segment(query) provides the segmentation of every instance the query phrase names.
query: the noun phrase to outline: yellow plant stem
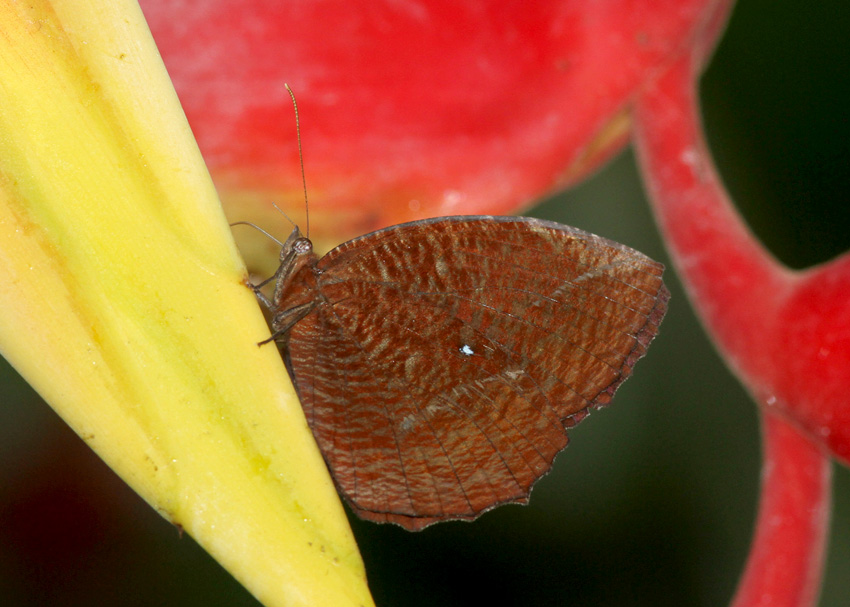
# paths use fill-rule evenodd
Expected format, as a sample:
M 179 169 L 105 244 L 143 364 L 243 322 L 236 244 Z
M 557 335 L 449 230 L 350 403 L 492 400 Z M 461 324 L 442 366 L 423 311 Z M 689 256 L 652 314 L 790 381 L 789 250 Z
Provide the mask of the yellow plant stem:
M 186 530 L 266 605 L 323 606 L 371 605 L 363 567 L 342 509 L 275 348 L 256 345 L 269 334 L 252 294 L 244 285 L 245 273 L 206 171 L 138 6 L 129 0 L 0 2 L 0 351 L 98 454 L 164 517 Z

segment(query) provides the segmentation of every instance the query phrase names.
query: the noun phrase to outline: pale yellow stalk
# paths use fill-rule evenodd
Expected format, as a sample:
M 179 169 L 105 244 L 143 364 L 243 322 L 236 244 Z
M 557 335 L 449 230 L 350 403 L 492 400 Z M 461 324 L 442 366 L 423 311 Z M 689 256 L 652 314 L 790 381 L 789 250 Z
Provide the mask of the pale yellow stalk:
M 189 533 L 266 605 L 333 607 L 372 604 L 365 581 L 363 566 L 340 505 L 275 348 L 255 345 L 269 334 L 252 294 L 242 283 L 246 276 L 209 178 L 137 4 L 127 0 L 0 1 L 0 351 L 99 455 L 162 515 Z

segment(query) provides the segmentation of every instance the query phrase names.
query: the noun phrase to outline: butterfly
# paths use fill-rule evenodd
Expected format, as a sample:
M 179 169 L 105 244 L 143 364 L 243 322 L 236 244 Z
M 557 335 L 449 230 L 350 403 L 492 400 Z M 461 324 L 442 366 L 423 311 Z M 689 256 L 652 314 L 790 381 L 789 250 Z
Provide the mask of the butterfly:
M 567 431 L 594 409 L 607 404 L 657 334 L 670 295 L 662 280 L 663 265 L 628 247 L 566 225 L 523 217 L 466 216 L 429 219 L 389 227 L 345 242 L 320 259 L 296 226 L 281 249 L 279 269 L 266 281 L 252 287 L 271 315 L 272 339 L 278 342 L 310 427 L 341 495 L 361 518 L 417 530 L 443 520 L 470 520 L 503 503 L 526 503 L 533 484 L 549 471 L 556 455 L 568 444 Z M 259 289 L 274 281 L 271 298 Z

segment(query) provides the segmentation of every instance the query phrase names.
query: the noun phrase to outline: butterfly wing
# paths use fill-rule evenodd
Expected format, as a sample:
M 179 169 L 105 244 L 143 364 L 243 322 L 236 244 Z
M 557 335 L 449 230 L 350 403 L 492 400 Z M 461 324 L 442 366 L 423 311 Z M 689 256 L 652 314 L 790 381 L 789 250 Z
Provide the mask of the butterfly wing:
M 565 430 L 585 416 L 590 408 L 606 404 L 655 336 L 669 295 L 661 280 L 662 266 L 630 248 L 567 226 L 529 218 L 497 217 L 452 217 L 402 224 L 349 241 L 325 256 L 318 264 L 317 305 L 291 329 L 286 353 L 307 418 L 341 493 L 362 518 L 419 529 L 442 519 L 471 519 L 501 503 L 526 501 L 533 483 L 548 471 L 556 454 L 568 444 Z

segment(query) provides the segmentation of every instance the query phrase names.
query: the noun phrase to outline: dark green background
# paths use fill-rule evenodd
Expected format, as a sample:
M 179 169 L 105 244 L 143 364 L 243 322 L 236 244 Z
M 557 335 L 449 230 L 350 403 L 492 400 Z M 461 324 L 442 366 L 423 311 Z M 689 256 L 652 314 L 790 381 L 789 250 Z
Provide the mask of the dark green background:
M 755 407 L 711 347 L 693 315 L 673 272 L 667 277 L 673 296 L 669 313 L 650 355 L 619 393 L 613 408 L 594 414 L 572 433 L 572 444 L 534 492 L 530 507 L 501 507 L 474 524 L 449 523 L 413 535 L 395 528 L 352 521 L 368 570 L 371 588 L 380 606 L 543 605 L 717 606 L 729 603 L 744 563 L 753 527 L 760 470 L 760 436 Z M 850 158 L 848 9 L 838 0 L 815 3 L 742 0 L 701 87 L 706 128 L 715 157 L 736 202 L 762 240 L 779 258 L 796 268 L 824 261 L 850 248 L 847 169 Z M 4 605 L 166 605 L 243 606 L 257 603 L 207 555 L 141 501 L 109 471 L 5 363 L 0 362 L 0 596 Z M 631 153 L 626 152 L 587 184 L 534 210 L 534 214 L 562 221 L 625 243 L 666 262 L 666 256 L 650 216 Z M 822 607 L 844 606 L 850 593 L 850 474 L 835 466 L 835 504 Z

